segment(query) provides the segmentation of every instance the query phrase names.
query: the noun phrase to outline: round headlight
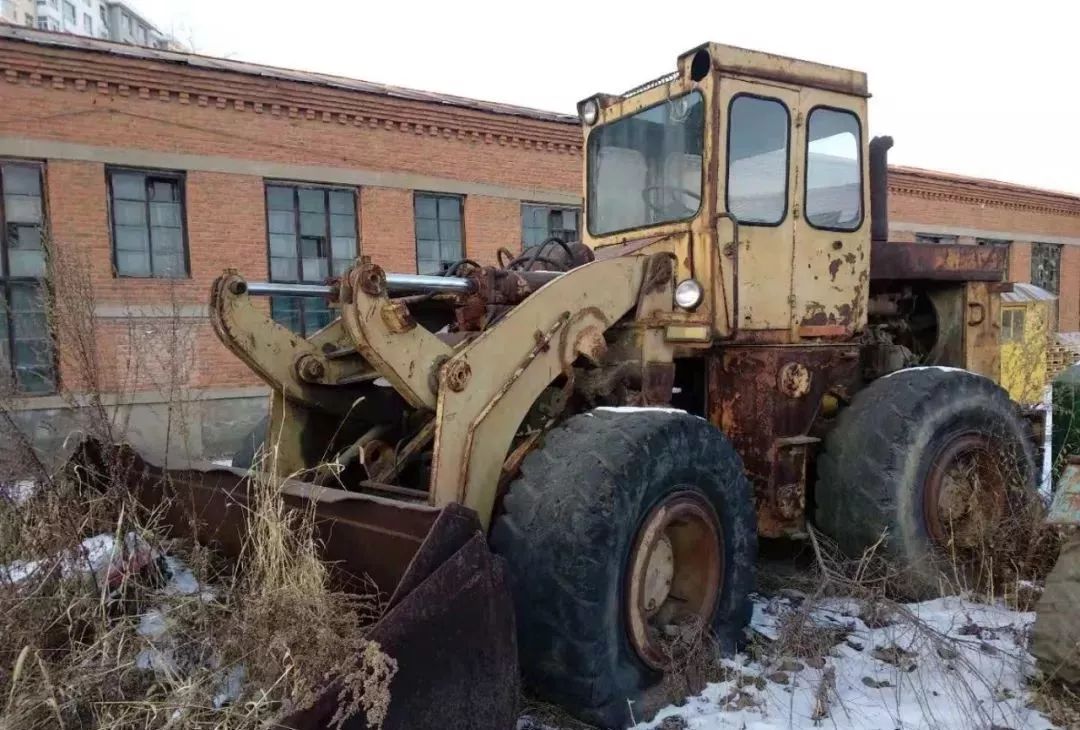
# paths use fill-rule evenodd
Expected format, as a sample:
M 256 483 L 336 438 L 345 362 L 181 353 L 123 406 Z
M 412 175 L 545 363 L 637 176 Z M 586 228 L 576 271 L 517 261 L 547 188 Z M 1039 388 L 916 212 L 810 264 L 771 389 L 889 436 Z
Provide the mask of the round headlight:
M 588 100 L 582 104 L 581 111 L 581 117 L 585 124 L 591 126 L 597 122 L 599 114 L 599 109 L 595 100 Z
M 703 290 L 700 284 L 694 279 L 687 279 L 678 283 L 675 290 L 674 297 L 676 305 L 681 308 L 687 310 L 692 310 L 699 306 L 703 299 Z

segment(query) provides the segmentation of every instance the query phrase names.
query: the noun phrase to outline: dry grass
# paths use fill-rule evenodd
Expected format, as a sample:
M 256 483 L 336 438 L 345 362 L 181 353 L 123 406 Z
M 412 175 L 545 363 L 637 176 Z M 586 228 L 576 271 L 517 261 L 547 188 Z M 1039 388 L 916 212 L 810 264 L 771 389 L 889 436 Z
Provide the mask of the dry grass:
M 85 484 L 76 469 L 60 469 L 37 450 L 15 405 L 18 395 L 10 381 L 0 382 L 0 486 L 28 478 L 38 485 L 31 497 L 9 488 L 0 490 L 0 730 L 44 729 L 119 730 L 152 728 L 245 730 L 265 727 L 311 705 L 326 688 L 334 687 L 340 709 L 337 724 L 356 711 L 365 714 L 370 726 L 378 727 L 386 716 L 396 663 L 365 637 L 382 608 L 374 597 L 336 592 L 320 559 L 311 515 L 286 511 L 274 477 L 251 478 L 246 542 L 238 561 L 227 561 L 199 545 L 170 539 L 159 513 L 148 513 L 127 491 L 130 464 L 110 463 L 104 483 Z M 83 433 L 110 444 L 125 440 L 131 410 L 113 405 L 135 390 L 150 387 L 166 397 L 165 451 L 175 451 L 185 440 L 183 393 L 191 360 L 193 324 L 179 316 L 124 322 L 130 346 L 122 351 L 102 351 L 105 339 L 85 265 L 50 249 L 49 322 L 69 389 L 63 392 Z M 112 534 L 114 551 L 88 551 L 84 539 Z
M 228 564 L 202 548 L 160 539 L 165 531 L 120 488 L 98 494 L 70 478 L 59 478 L 28 501 L 0 503 L 3 561 L 39 559 L 43 566 L 30 577 L 0 574 L 0 697 L 4 697 L 3 728 L 203 728 L 258 728 L 311 705 L 332 680 L 337 680 L 339 723 L 355 712 L 365 713 L 371 726 L 379 726 L 386 715 L 396 663 L 365 638 L 380 608 L 373 598 L 332 591 L 326 567 L 319 559 L 311 518 L 285 510 L 273 479 L 252 479 L 247 541 L 239 561 Z M 124 545 L 108 568 L 88 570 L 80 539 L 104 530 Z M 179 554 L 199 583 L 193 593 L 176 591 Z

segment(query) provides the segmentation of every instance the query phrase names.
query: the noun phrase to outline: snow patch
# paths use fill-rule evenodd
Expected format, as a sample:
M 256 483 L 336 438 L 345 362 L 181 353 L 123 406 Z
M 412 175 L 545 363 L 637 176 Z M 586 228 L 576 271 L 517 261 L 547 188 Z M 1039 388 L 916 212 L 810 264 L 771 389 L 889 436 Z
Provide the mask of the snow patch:
M 240 697 L 246 677 L 246 668 L 242 665 L 233 665 L 219 683 L 218 690 L 213 699 L 213 706 L 218 709 L 234 702 Z
M 66 579 L 92 575 L 111 584 L 121 579 L 127 569 L 138 569 L 153 559 L 155 552 L 137 533 L 129 532 L 122 541 L 117 541 L 113 534 L 100 534 L 84 539 L 78 548 L 51 558 L 38 560 L 18 560 L 0 568 L 0 577 L 12 583 L 20 583 L 34 577 L 43 577 L 51 571 L 58 569 L 62 577 Z
M 950 597 L 904 606 L 912 618 L 896 617 L 889 625 L 870 629 L 859 617 L 859 601 L 844 599 L 820 602 L 809 613 L 810 620 L 819 625 L 842 628 L 846 637 L 817 662 L 798 658 L 796 670 L 781 672 L 741 655 L 724 661 L 738 679 L 708 685 L 702 694 L 688 699 L 681 707 L 665 707 L 651 723 L 637 725 L 638 730 L 661 728 L 665 718 L 681 717 L 690 729 L 801 730 L 824 727 L 854 730 L 964 730 L 997 726 L 1035 730 L 1051 730 L 1055 726 L 1029 706 L 1025 679 L 1033 672 L 1034 662 L 1024 646 L 1035 615 Z M 752 628 L 767 637 L 776 637 L 784 612 L 796 610 L 788 599 L 757 599 L 754 605 Z
M 668 407 L 630 406 L 600 406 L 594 410 L 623 413 L 657 412 L 686 414 L 686 410 Z
M 901 373 L 924 370 L 937 370 L 947 372 L 953 372 L 966 373 L 983 377 L 982 375 L 963 368 L 944 366 L 916 366 L 899 369 L 882 376 L 882 379 Z
M 0 499 L 12 502 L 15 504 L 23 504 L 33 497 L 39 487 L 34 480 L 18 480 L 8 484 L 0 484 Z

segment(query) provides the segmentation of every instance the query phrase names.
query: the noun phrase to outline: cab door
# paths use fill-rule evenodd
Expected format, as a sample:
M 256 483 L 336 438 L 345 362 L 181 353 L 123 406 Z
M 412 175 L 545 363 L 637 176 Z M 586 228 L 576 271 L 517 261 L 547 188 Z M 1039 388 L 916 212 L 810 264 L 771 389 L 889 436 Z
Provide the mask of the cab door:
M 799 172 L 799 192 L 794 205 L 794 268 L 792 282 L 792 329 L 797 338 L 845 337 L 864 328 L 867 317 L 870 248 L 870 229 L 867 142 L 865 138 L 866 99 L 805 87 L 800 93 L 797 118 L 799 145 L 794 154 Z
M 735 330 L 772 330 L 789 331 L 791 320 L 792 244 L 792 210 L 798 182 L 793 154 L 797 141 L 794 123 L 799 101 L 798 89 L 725 77 L 720 84 L 720 139 L 723 167 L 719 172 L 717 209 L 728 212 L 738 225 L 721 225 L 720 231 L 728 233 L 719 242 L 728 263 L 735 270 L 734 299 L 730 308 L 735 314 Z M 738 229 L 737 243 L 730 240 L 732 229 Z

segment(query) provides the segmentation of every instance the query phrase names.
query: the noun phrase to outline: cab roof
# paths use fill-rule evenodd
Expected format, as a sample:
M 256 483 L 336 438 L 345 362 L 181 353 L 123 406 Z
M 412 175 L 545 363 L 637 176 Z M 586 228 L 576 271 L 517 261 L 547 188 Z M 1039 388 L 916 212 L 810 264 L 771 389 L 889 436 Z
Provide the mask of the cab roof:
M 679 70 L 688 69 L 694 57 L 702 51 L 708 52 L 712 67 L 722 73 L 811 87 L 869 98 L 866 73 L 862 72 L 743 48 L 715 43 L 706 43 L 679 56 Z

